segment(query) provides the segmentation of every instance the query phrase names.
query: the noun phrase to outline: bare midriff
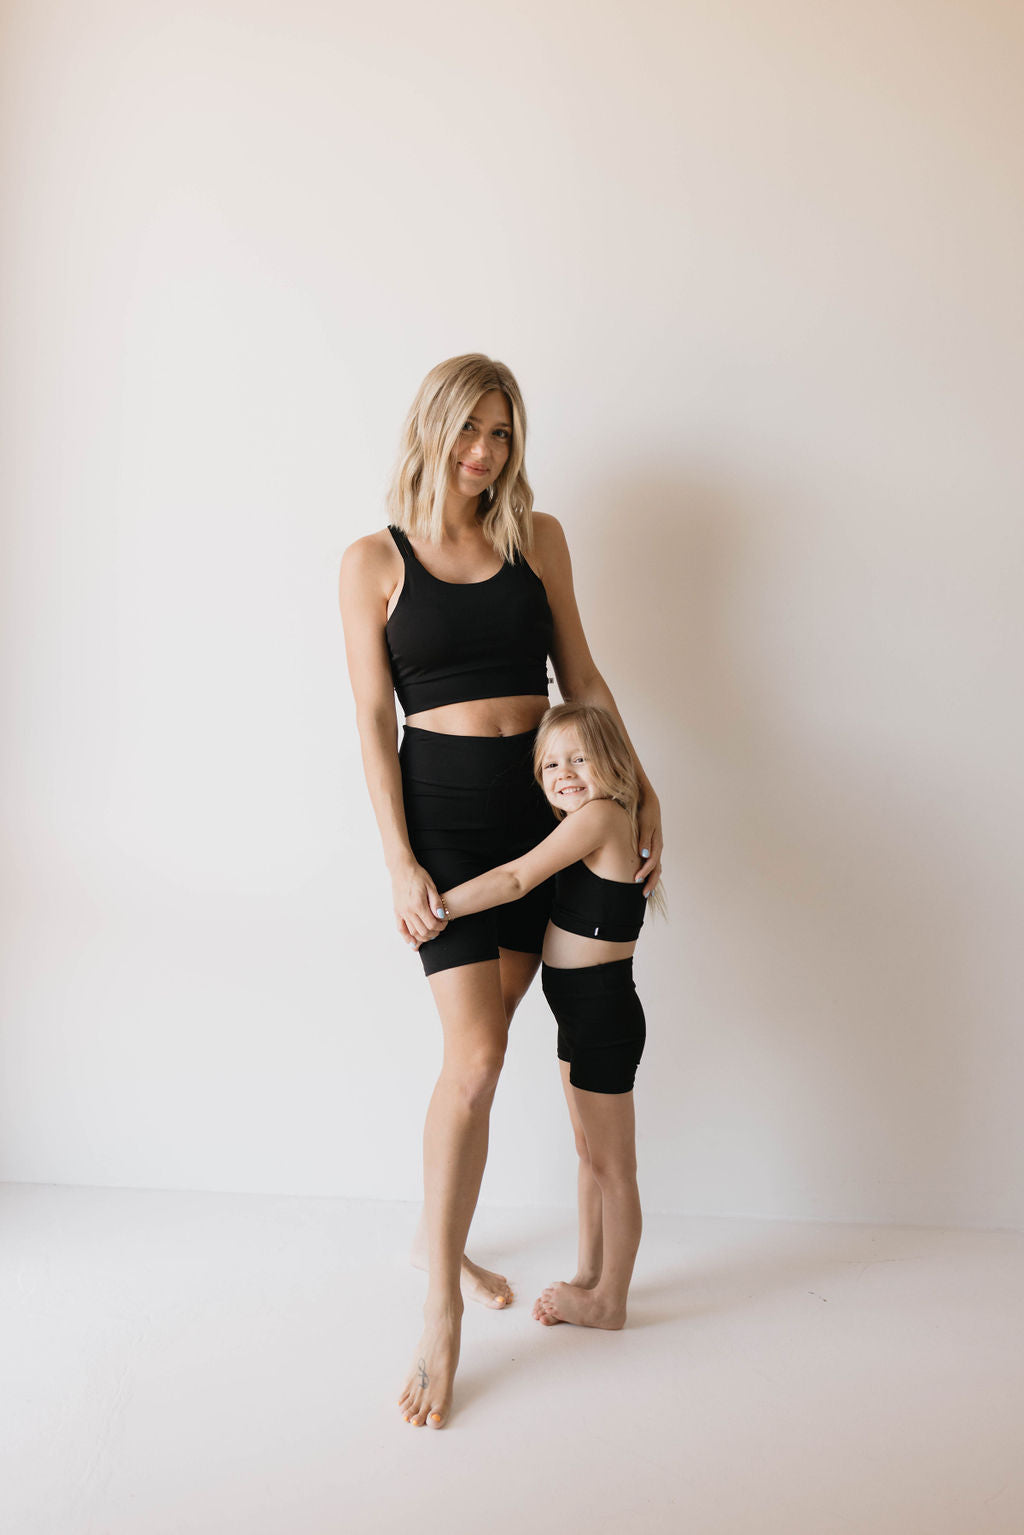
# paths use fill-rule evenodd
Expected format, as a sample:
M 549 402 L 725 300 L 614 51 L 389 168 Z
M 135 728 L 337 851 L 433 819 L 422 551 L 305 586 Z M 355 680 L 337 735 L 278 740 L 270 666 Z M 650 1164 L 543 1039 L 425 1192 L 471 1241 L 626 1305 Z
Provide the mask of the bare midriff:
M 521 695 L 508 697 L 472 700 L 445 705 L 406 716 L 405 725 L 447 735 L 498 737 L 518 735 L 534 730 L 548 707 L 548 699 L 542 695 Z
M 573 969 L 609 963 L 632 957 L 635 949 L 635 940 L 630 942 L 616 942 L 590 938 L 566 931 L 549 922 L 544 941 L 542 959 L 545 964 L 558 969 Z

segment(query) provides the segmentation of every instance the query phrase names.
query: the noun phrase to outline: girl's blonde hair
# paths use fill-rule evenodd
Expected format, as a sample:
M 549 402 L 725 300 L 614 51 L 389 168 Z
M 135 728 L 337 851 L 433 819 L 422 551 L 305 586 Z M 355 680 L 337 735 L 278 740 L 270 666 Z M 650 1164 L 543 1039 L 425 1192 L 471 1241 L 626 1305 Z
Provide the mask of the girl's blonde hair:
M 627 812 L 635 840 L 639 838 L 640 785 L 633 756 L 614 717 L 601 707 L 582 703 L 564 703 L 552 707 L 543 716 L 538 727 L 533 760 L 536 780 L 543 785 L 543 765 L 552 736 L 571 726 L 577 731 L 583 753 L 587 759 L 599 794 L 615 801 Z M 665 898 L 660 881 L 650 898 L 650 905 L 662 915 L 665 910 Z M 554 806 L 554 814 L 561 820 L 567 813 Z
M 442 538 L 444 506 L 450 483 L 450 471 L 461 428 L 483 394 L 499 389 L 506 398 L 511 415 L 511 439 L 508 457 L 497 480 L 481 496 L 483 531 L 494 548 L 508 561 L 528 550 L 532 541 L 533 493 L 525 473 L 526 412 L 517 382 L 505 364 L 481 354 L 467 354 L 448 359 L 434 367 L 423 380 L 404 425 L 399 455 L 387 495 L 388 520 L 407 534 L 439 543 Z

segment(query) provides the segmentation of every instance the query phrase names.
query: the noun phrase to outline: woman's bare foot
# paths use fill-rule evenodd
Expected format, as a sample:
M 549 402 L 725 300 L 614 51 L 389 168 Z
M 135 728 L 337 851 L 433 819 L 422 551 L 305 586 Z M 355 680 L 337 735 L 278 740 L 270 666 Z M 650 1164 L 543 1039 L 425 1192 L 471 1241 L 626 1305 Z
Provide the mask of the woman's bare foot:
M 507 1279 L 502 1275 L 479 1266 L 464 1255 L 461 1268 L 461 1288 L 464 1297 L 492 1309 L 503 1309 L 512 1303 L 514 1296 Z M 425 1252 L 417 1244 L 409 1255 L 412 1266 L 426 1272 L 428 1268 Z
M 545 1296 L 549 1293 L 545 1291 L 543 1295 L 537 1298 L 532 1309 L 532 1315 L 534 1319 L 546 1326 L 556 1325 L 563 1319 L 553 1313 L 545 1301 Z M 596 1272 L 586 1272 L 579 1270 L 572 1280 L 568 1282 L 572 1287 L 591 1291 L 599 1282 L 600 1274 Z
M 399 1400 L 400 1409 L 406 1421 L 416 1426 L 443 1427 L 450 1413 L 453 1382 L 459 1358 L 461 1334 L 462 1307 L 460 1302 L 459 1308 L 428 1318 L 417 1349 L 416 1358 Z
M 609 1301 L 595 1290 L 560 1282 L 546 1288 L 538 1300 L 533 1314 L 546 1325 L 564 1322 L 610 1330 L 619 1330 L 624 1326 L 626 1319 L 626 1304 Z

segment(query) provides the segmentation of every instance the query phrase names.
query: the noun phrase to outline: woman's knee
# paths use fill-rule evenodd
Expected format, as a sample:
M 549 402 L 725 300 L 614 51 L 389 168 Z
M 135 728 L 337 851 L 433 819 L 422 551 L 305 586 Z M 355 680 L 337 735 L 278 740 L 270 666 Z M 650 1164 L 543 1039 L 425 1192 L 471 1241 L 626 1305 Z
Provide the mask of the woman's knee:
M 595 1179 L 603 1191 L 612 1191 L 616 1189 L 628 1188 L 636 1184 L 637 1166 L 635 1150 L 619 1150 L 611 1152 L 596 1146 L 590 1153 L 590 1167 Z
M 461 1054 L 456 1060 L 446 1060 L 443 1074 L 466 1107 L 472 1110 L 490 1107 L 503 1065 L 505 1052 L 504 1046 L 494 1043 Z

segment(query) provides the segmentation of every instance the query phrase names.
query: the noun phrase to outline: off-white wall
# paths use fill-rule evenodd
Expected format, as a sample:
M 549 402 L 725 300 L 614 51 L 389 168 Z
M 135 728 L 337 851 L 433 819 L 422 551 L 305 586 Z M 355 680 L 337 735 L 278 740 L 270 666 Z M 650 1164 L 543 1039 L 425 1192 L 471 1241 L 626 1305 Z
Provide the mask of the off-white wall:
M 342 5 L 23 0 L 8 7 L 3 54 L 4 893 L 6 945 L 0 1171 L 6 1179 L 415 1197 L 422 1113 L 440 1045 L 419 965 L 392 939 L 386 878 L 359 767 L 334 594 L 341 548 L 382 521 L 382 494 L 403 413 L 423 372 L 444 355 L 482 348 L 514 366 L 531 410 L 530 470 L 540 505 L 565 521 L 589 638 L 666 805 L 671 923 L 649 926 L 637 962 L 651 1036 L 638 1090 L 643 1188 L 651 1209 L 1012 1226 L 1024 1223 L 1021 1030 L 1020 421 L 1022 336 L 1021 13 L 1006 4 L 694 4 Z M 518 1020 L 496 1114 L 485 1200 L 570 1202 L 573 1166 L 543 1001 L 531 996 Z

